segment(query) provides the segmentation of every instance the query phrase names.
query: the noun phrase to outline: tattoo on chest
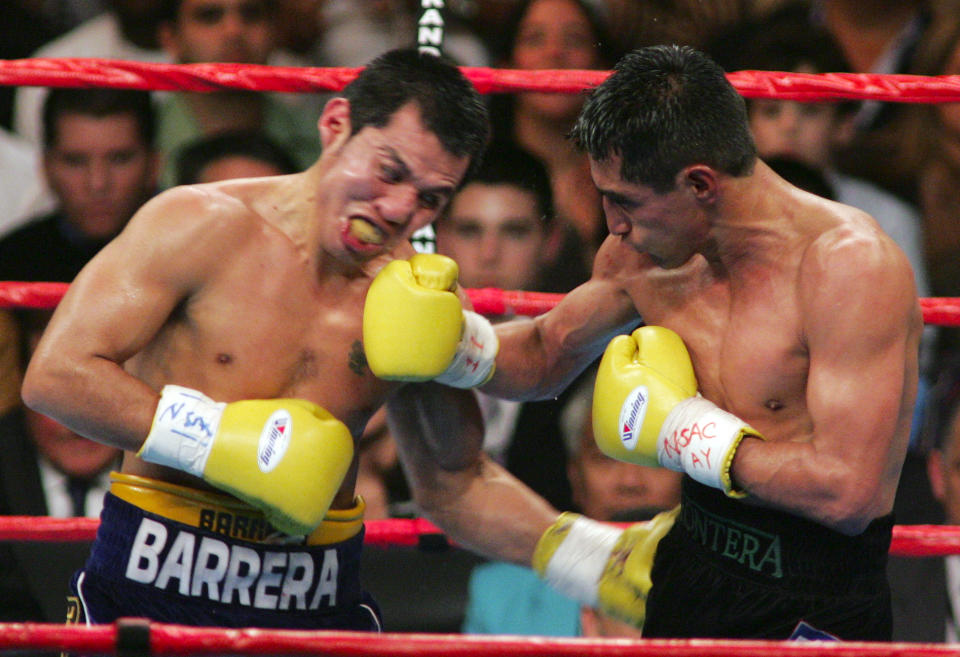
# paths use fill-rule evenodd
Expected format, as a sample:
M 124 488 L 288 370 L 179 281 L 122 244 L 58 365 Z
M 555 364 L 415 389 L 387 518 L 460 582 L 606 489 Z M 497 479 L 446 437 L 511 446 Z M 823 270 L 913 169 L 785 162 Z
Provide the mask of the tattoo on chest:
M 362 344 L 359 340 L 355 340 L 352 345 L 349 356 L 349 366 L 352 371 L 359 376 L 364 376 L 367 370 L 367 362 Z

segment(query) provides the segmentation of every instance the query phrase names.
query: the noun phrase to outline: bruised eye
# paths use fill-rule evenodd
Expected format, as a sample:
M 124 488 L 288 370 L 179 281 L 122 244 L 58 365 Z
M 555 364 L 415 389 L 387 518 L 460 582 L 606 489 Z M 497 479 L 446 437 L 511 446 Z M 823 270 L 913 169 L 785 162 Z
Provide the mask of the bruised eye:
M 383 166 L 381 169 L 381 178 L 385 181 L 391 183 L 396 183 L 402 181 L 404 177 L 403 171 L 396 167 L 390 166 Z
M 420 204 L 423 208 L 432 210 L 438 208 L 442 201 L 441 197 L 437 194 L 428 192 L 419 194 L 419 200 Z

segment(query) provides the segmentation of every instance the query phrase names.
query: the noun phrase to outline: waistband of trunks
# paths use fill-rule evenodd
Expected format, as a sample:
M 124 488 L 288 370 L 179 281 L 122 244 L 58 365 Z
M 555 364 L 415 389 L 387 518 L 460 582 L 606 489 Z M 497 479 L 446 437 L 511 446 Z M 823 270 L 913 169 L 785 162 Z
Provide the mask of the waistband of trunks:
M 262 512 L 237 498 L 220 493 L 192 488 L 141 476 L 112 472 L 110 476 L 110 492 L 119 498 L 146 511 L 183 524 L 254 542 L 267 542 L 278 533 L 266 520 Z M 365 502 L 358 496 L 353 507 L 346 509 L 330 509 L 321 524 L 305 540 L 306 545 L 329 545 L 342 542 L 358 534 L 362 530 Z
M 876 518 L 861 535 L 848 536 L 807 519 L 770 508 L 760 507 L 728 498 L 721 491 L 704 486 L 685 476 L 682 489 L 682 510 L 676 522 L 687 533 L 691 540 L 725 563 L 737 562 L 753 574 L 780 579 L 786 577 L 811 577 L 821 579 L 846 579 L 863 576 L 872 576 L 884 572 L 892 533 L 893 515 Z

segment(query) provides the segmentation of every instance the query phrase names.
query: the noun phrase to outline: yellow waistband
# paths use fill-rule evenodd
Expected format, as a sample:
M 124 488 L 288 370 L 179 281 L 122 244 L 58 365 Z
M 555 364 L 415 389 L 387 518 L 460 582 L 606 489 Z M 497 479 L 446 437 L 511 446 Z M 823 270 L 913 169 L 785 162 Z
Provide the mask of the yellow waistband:
M 219 493 L 195 489 L 149 478 L 116 472 L 110 474 L 110 492 L 119 498 L 146 511 L 183 524 L 206 529 L 234 538 L 260 542 L 275 534 L 275 530 L 269 525 L 260 511 L 233 497 Z M 365 504 L 362 498 L 358 496 L 354 507 L 347 509 L 328 510 L 323 522 L 306 539 L 307 545 L 328 545 L 344 541 L 358 534 L 362 528 Z

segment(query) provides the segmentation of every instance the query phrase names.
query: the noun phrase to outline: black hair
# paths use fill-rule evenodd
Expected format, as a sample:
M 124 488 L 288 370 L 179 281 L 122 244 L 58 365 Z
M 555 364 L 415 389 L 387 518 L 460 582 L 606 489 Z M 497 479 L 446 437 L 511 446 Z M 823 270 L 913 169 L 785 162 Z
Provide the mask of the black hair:
M 810 18 L 809 2 L 789 2 L 760 19 L 746 23 L 718 39 L 715 45 L 722 59 L 715 58 L 727 71 L 742 70 L 752 70 L 796 72 L 802 67 L 810 67 L 813 73 L 850 72 L 851 66 L 839 43 L 825 27 Z M 834 103 L 841 115 L 850 115 L 860 107 L 860 101 L 846 100 L 842 101 L 822 101 Z
M 146 91 L 108 88 L 52 88 L 46 98 L 43 109 L 43 126 L 44 148 L 51 148 L 57 144 L 59 119 L 66 115 L 80 115 L 101 118 L 121 114 L 129 114 L 136 120 L 137 132 L 147 146 L 152 149 L 154 145 L 155 127 L 155 118 L 154 109 L 150 93 Z
M 252 131 L 218 133 L 192 141 L 178 154 L 176 162 L 177 185 L 198 183 L 204 169 L 215 161 L 234 156 L 251 158 L 272 165 L 282 173 L 294 173 L 300 170 L 293 158 L 286 150 L 262 132 Z
M 509 185 L 526 191 L 534 195 L 541 218 L 546 223 L 552 222 L 554 216 L 553 197 L 550 178 L 545 164 L 536 156 L 513 142 L 498 140 L 494 140 L 484 154 L 482 162 L 469 182 L 493 185 Z
M 352 135 L 366 126 L 384 127 L 398 110 L 410 103 L 416 103 L 424 126 L 437 137 L 448 152 L 458 157 L 469 157 L 471 163 L 465 180 L 476 170 L 489 137 L 489 119 L 486 107 L 475 87 L 452 62 L 446 59 L 413 48 L 391 50 L 377 57 L 363 68 L 357 78 L 347 85 L 342 94 L 349 102 Z
M 693 164 L 705 164 L 735 177 L 751 173 L 756 157 L 756 147 L 750 132 L 744 100 L 726 78 L 724 71 L 708 56 L 692 47 L 658 45 L 639 49 L 628 54 L 618 62 L 612 75 L 591 92 L 571 133 L 573 140 L 595 160 L 602 161 L 612 156 L 622 157 L 621 175 L 624 180 L 650 186 L 659 193 L 673 189 L 678 171 Z

